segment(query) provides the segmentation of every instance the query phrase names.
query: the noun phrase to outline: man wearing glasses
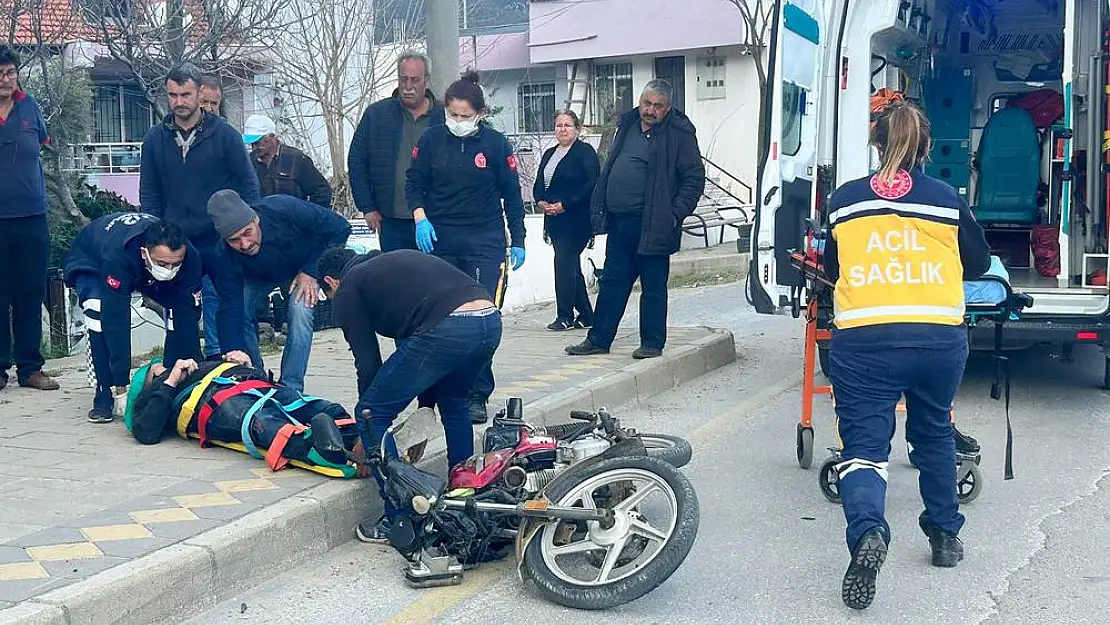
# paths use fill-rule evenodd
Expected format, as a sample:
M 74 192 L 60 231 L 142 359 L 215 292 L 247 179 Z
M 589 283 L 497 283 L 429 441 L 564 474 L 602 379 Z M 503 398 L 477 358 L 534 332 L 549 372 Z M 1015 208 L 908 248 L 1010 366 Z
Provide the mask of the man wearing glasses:
M 201 259 L 196 249 L 190 244 L 181 226 L 143 213 L 128 212 L 106 215 L 93 221 L 78 234 L 67 257 L 64 270 L 66 283 L 75 289 L 85 315 L 96 381 L 95 399 L 87 420 L 94 423 L 109 423 L 125 409 L 131 362 L 131 293 L 139 292 L 160 304 L 166 311 L 165 359 L 169 362 L 186 359 L 199 359 L 198 325 L 200 301 Z M 233 352 L 227 355 L 247 363 L 246 354 Z
M 47 208 L 44 174 L 39 158 L 41 146 L 49 140 L 46 127 L 38 103 L 18 87 L 19 56 L 10 46 L 0 45 L 0 267 L 5 268 L 0 274 L 0 390 L 8 385 L 8 369 L 13 365 L 12 338 L 14 331 L 14 359 L 20 386 L 44 390 L 57 390 L 58 383 L 42 373 L 43 359 L 40 348 L 42 335 L 41 312 L 45 297 L 50 239 L 46 216 Z

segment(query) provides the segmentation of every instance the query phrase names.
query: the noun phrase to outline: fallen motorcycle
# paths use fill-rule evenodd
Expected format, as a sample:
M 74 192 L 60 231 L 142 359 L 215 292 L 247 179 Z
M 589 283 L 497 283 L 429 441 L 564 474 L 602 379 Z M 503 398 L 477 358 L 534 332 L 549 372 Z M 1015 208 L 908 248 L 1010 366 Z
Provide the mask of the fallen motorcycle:
M 400 456 L 386 453 L 406 421 L 399 421 L 389 428 L 371 462 L 384 478 L 386 495 L 396 509 L 389 542 L 407 561 L 405 577 L 415 588 L 459 584 L 465 569 L 504 557 L 514 550 L 519 574 L 532 579 L 542 597 L 566 607 L 595 610 L 615 607 L 644 596 L 668 579 L 684 561 L 696 538 L 699 521 L 698 500 L 692 484 L 671 463 L 652 454 L 643 437 L 623 428 L 605 411 L 572 414 L 583 423 L 557 437 L 547 436 L 545 431 L 523 423 L 511 400 L 508 415 L 499 415 L 501 431 L 487 437 L 486 446 L 493 448 L 452 469 L 450 482 L 413 466 L 422 453 L 425 440 Z M 520 436 L 515 442 L 505 445 L 507 431 L 515 428 Z M 596 442 L 591 454 L 582 441 Z

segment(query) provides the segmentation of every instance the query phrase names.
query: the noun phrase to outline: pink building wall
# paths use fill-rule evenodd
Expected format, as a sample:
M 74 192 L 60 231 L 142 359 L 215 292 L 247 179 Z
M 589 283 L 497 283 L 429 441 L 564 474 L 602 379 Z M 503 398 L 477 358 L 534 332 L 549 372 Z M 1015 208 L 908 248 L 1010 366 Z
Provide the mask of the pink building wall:
M 554 0 L 530 3 L 530 46 L 532 63 L 566 62 L 571 60 L 650 54 L 658 52 L 738 45 L 744 43 L 744 28 L 738 9 L 726 0 L 597 0 L 589 2 L 578 0 Z

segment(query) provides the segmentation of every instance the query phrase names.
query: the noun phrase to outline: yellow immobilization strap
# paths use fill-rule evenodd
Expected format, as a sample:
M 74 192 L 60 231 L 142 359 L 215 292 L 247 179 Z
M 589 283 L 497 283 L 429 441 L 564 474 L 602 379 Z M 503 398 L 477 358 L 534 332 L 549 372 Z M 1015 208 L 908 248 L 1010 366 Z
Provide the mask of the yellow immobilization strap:
M 207 388 L 212 382 L 216 378 L 229 369 L 238 366 L 234 363 L 222 363 L 216 367 L 203 378 L 192 391 L 187 399 L 180 409 L 177 421 L 177 432 L 181 438 L 188 438 L 187 427 L 192 418 L 197 404 Z

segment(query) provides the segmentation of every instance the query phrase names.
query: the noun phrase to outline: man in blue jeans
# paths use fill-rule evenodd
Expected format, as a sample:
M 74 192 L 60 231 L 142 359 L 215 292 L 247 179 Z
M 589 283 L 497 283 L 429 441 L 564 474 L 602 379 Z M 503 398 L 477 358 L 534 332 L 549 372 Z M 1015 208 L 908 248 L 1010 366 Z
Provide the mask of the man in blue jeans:
M 326 294 L 333 299 L 333 317 L 342 330 L 355 358 L 359 395 L 355 411 L 365 449 L 370 453 L 379 448 L 382 436 L 396 417 L 420 394 L 433 388 L 445 432 L 449 467 L 463 461 L 473 455 L 473 428 L 466 399 L 478 375 L 493 357 L 502 337 L 501 313 L 482 284 L 438 257 L 409 249 L 360 255 L 349 249 L 332 249 L 321 257 L 319 266 Z M 386 513 L 379 519 L 360 523 L 357 534 L 365 543 L 388 540 L 392 510 L 383 492 Z M 398 348 L 383 364 L 377 335 L 393 339 Z
M 351 230 L 350 223 L 335 212 L 288 195 L 279 194 L 265 197 L 249 205 L 232 189 L 216 191 L 208 202 L 208 212 L 223 243 L 217 245 L 216 256 L 244 279 L 244 301 L 248 323 L 246 340 L 247 352 L 255 367 L 265 369 L 259 346 L 256 303 L 279 285 L 289 285 L 290 293 L 286 308 L 288 327 L 287 338 L 281 364 L 280 384 L 302 392 L 314 333 L 314 309 L 320 289 L 316 264 L 327 248 L 345 245 Z

